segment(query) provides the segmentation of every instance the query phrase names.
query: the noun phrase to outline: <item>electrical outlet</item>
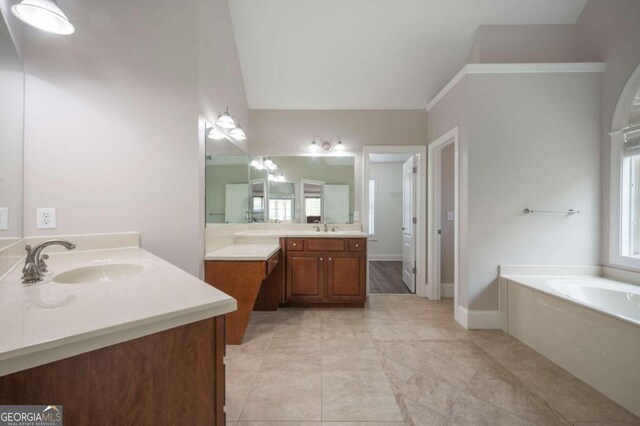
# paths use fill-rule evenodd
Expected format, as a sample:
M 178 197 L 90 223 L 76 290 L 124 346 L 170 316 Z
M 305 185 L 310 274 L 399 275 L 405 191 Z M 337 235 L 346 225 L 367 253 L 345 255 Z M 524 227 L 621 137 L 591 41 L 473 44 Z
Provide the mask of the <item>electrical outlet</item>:
M 56 212 L 55 208 L 37 208 L 37 229 L 56 229 Z
M 9 220 L 8 216 L 9 214 L 9 208 L 5 207 L 0 207 L 0 231 L 4 230 L 8 230 Z

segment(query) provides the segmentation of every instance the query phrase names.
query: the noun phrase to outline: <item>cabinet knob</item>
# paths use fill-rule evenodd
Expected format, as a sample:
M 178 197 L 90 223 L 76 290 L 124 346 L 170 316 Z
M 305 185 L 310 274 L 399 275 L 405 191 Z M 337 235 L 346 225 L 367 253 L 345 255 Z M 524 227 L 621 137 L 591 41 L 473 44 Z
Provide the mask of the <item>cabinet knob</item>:
M 327 259 L 330 261 L 332 261 L 332 258 Z
M 359 248 L 359 244 L 355 244 L 356 249 L 358 246 Z
M 323 258 L 321 256 L 320 261 L 323 261 Z
M 293 243 L 293 246 L 297 246 L 297 243 Z

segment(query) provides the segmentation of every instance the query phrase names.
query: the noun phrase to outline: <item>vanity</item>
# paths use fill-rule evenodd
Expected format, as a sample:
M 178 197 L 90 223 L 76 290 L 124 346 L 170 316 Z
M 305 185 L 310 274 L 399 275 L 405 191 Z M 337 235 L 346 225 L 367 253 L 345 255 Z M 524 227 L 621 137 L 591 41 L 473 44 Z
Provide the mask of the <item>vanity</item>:
M 205 282 L 234 297 L 238 302 L 238 310 L 226 317 L 227 344 L 241 344 L 253 311 L 274 311 L 280 307 L 363 308 L 366 302 L 368 234 L 362 232 L 362 225 L 354 220 L 360 213 L 354 211 L 354 158 L 347 155 L 335 156 L 249 156 L 238 147 L 224 141 L 207 141 L 206 182 L 206 254 L 204 260 Z
M 225 352 L 225 317 L 236 309 L 236 300 L 138 246 L 140 236 L 136 233 L 117 234 L 65 237 L 75 244 L 75 250 L 60 252 L 60 246 L 48 247 L 48 271 L 40 282 L 22 284 L 23 259 L 0 280 L 0 392 L 0 404 L 57 404 L 63 406 L 65 424 L 180 424 L 188 417 L 190 424 L 224 424 L 225 384 L 224 356 Z M 44 239 L 30 238 L 0 250 L 25 253 L 25 243 L 37 247 Z

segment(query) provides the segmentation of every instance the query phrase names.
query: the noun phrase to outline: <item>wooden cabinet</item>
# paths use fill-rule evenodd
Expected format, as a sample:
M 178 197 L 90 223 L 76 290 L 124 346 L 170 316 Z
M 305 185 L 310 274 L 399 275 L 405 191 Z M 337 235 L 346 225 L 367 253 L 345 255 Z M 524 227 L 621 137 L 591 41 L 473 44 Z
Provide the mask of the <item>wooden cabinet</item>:
M 286 301 L 319 301 L 323 300 L 324 286 L 324 254 L 312 252 L 293 252 L 288 254 L 287 259 L 288 266 L 287 273 Z
M 311 305 L 332 304 L 339 305 L 346 304 L 360 306 L 364 306 L 366 298 L 366 238 L 351 239 L 331 238 L 322 238 L 294 239 L 287 239 L 286 264 L 285 304 L 292 305 Z

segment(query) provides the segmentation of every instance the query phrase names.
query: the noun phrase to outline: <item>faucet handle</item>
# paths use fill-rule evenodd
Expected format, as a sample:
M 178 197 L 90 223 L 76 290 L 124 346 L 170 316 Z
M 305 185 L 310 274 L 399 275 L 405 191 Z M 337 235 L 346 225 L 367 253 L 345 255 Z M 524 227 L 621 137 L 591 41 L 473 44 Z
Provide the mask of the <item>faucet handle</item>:
M 49 255 L 47 254 L 42 254 L 37 261 L 37 266 L 39 270 L 41 273 L 48 272 L 48 267 L 45 261 L 45 260 L 49 259 Z
M 28 253 L 30 254 L 32 250 L 32 249 L 31 245 L 27 245 L 26 244 L 25 249 L 27 252 Z

